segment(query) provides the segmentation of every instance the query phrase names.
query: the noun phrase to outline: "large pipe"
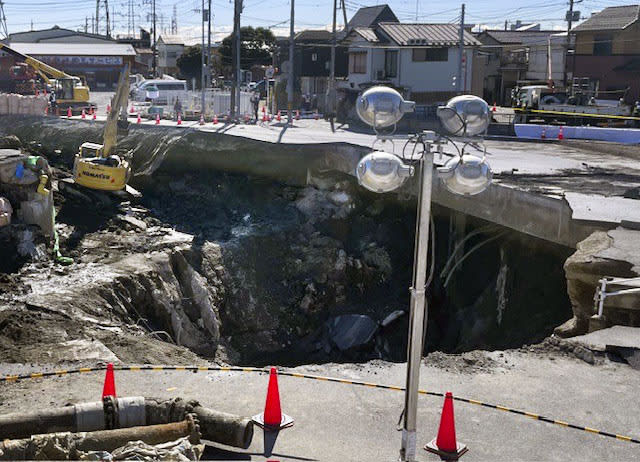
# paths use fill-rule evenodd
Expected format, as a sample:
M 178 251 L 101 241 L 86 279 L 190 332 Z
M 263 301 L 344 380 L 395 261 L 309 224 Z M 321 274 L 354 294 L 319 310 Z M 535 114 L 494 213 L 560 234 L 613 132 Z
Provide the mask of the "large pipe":
M 147 444 L 154 445 L 174 441 L 187 436 L 192 444 L 200 444 L 199 428 L 193 416 L 188 414 L 185 420 L 180 422 L 147 426 L 140 426 L 121 429 L 74 433 L 67 432 L 59 433 L 40 434 L 22 439 L 6 440 L 0 443 L 0 460 L 28 460 L 48 458 L 65 459 L 73 460 L 78 458 L 78 452 L 101 451 L 111 452 L 133 441 L 142 441 Z
M 105 402 L 81 403 L 69 406 L 28 413 L 17 413 L 0 416 L 0 440 L 5 439 L 26 438 L 32 435 L 55 432 L 77 432 L 103 430 L 110 428 L 127 428 L 135 426 L 163 424 L 182 421 L 188 413 L 195 413 L 201 426 L 203 439 L 245 449 L 249 447 L 253 434 L 253 425 L 250 419 L 231 414 L 224 413 L 203 407 L 196 401 L 185 401 L 180 398 L 169 400 L 162 400 L 139 397 L 127 397 Z M 104 413 L 110 406 L 116 411 Z

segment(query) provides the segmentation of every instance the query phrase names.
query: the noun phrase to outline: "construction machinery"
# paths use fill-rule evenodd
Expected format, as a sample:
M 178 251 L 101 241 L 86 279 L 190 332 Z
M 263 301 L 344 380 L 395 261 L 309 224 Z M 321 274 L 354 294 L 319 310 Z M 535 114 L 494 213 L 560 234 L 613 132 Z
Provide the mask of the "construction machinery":
M 56 101 L 58 106 L 62 108 L 71 108 L 72 111 L 89 111 L 96 108 L 95 104 L 90 102 L 90 94 L 89 89 L 85 82 L 79 77 L 70 75 L 49 65 L 30 56 L 23 54 L 3 43 L 0 43 L 0 51 L 4 52 L 12 56 L 17 60 L 31 67 L 43 81 L 49 91 L 55 92 Z
M 87 188 L 106 191 L 119 191 L 125 189 L 132 170 L 127 159 L 130 153 L 116 153 L 117 138 L 120 113 L 127 105 L 129 89 L 129 67 L 127 63 L 120 77 L 118 87 L 112 102 L 111 110 L 108 115 L 104 131 L 103 144 L 99 144 L 86 142 L 81 145 L 79 151 L 75 157 L 73 174 L 74 182 Z
M 515 114 L 514 123 L 546 123 L 568 125 L 621 126 L 640 126 L 640 116 L 638 110 L 620 100 L 596 100 L 597 91 L 576 90 L 574 87 L 570 93 L 543 85 L 529 85 L 514 88 L 512 100 Z
M 15 93 L 23 95 L 32 95 L 36 93 L 37 85 L 36 86 L 37 75 L 31 67 L 24 63 L 17 63 L 17 64 L 7 69 L 0 69 L 0 91 L 8 93 Z

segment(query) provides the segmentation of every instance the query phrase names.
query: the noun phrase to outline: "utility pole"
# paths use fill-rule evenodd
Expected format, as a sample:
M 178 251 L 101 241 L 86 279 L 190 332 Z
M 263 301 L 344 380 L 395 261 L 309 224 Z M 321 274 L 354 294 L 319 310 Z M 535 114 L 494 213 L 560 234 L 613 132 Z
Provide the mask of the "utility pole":
M 288 95 L 287 99 L 288 111 L 288 123 L 293 127 L 293 114 L 292 109 L 294 98 L 294 60 L 295 49 L 294 46 L 294 28 L 295 6 L 295 0 L 290 0 L 291 4 L 290 25 L 289 59 L 289 69 L 287 85 L 287 91 Z
M 574 0 L 569 0 L 569 10 L 566 17 L 567 23 L 567 38 L 565 48 L 565 60 L 563 72 L 563 83 L 566 90 L 568 85 L 567 58 L 569 53 L 571 38 L 571 32 L 573 21 L 573 16 Z M 575 61 L 575 52 L 573 58 Z
M 4 4 L 2 0 L 0 0 L 0 33 L 5 37 L 3 38 L 8 38 L 8 31 L 5 12 L 4 11 Z
M 202 11 L 201 9 L 202 18 L 201 57 L 201 116 L 204 117 L 205 109 L 205 45 L 205 24 L 206 14 L 204 6 L 205 6 L 205 0 L 202 0 Z
M 416 0 L 416 10 L 415 19 L 416 23 L 418 23 L 419 9 L 419 0 Z
M 210 86 L 212 81 L 211 74 L 211 21 L 212 15 L 211 11 L 212 5 L 212 0 L 208 0 L 208 26 L 207 53 L 206 68 L 207 86 Z M 176 24 L 176 33 L 177 31 L 177 22 Z M 175 11 L 175 4 L 174 6 L 174 13 Z
M 233 119 L 240 116 L 240 88 L 241 66 L 240 53 L 241 55 L 241 42 L 240 17 L 242 10 L 242 0 L 234 0 L 234 20 L 233 43 L 232 59 L 233 65 L 233 74 L 232 90 L 230 100 L 230 110 L 231 118 Z
M 334 122 L 334 118 L 336 111 L 336 91 L 335 68 L 336 54 L 337 32 L 336 28 L 337 16 L 337 0 L 334 0 L 333 5 L 333 13 L 332 36 L 331 54 L 330 73 L 329 85 L 328 88 L 326 105 L 332 131 L 335 131 Z
M 464 51 L 464 31 L 465 9 L 465 4 L 462 4 L 461 10 L 461 14 L 459 34 L 459 57 L 457 77 L 457 82 L 458 92 L 462 94 L 465 90 L 463 86 L 463 73 Z
M 344 31 L 347 32 L 347 15 L 346 11 L 345 0 L 341 0 L 341 8 L 343 13 L 344 27 Z
M 88 33 L 88 18 L 89 17 L 85 16 L 85 20 L 84 33 Z
M 156 31 L 156 0 L 152 0 L 152 20 L 153 36 L 152 59 L 152 67 L 153 77 L 157 77 L 157 54 Z
M 99 34 L 99 14 L 100 0 L 96 0 L 96 5 L 95 24 L 95 34 Z
M 109 38 L 111 37 L 109 11 L 108 0 L 104 0 L 105 5 L 106 25 L 106 37 Z

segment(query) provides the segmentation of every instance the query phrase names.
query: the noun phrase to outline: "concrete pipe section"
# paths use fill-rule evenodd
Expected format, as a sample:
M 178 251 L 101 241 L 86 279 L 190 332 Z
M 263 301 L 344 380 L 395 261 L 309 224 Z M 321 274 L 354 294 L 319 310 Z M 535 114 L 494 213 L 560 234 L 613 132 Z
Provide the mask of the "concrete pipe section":
M 253 436 L 253 425 L 250 419 L 205 408 L 195 401 L 186 401 L 180 398 L 168 400 L 158 400 L 150 398 L 138 397 L 114 398 L 108 397 L 102 402 L 81 403 L 64 407 L 48 409 L 31 413 L 9 414 L 0 417 L 0 439 L 28 438 L 32 435 L 56 432 L 87 432 L 163 424 L 183 421 L 190 412 L 197 417 L 203 439 L 231 446 L 245 449 L 249 447 Z

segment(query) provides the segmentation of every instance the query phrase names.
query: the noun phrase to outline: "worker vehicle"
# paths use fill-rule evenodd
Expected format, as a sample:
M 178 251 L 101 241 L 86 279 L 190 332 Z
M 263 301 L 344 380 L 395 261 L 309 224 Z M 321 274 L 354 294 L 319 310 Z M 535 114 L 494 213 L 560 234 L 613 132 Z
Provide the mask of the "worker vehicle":
M 622 99 L 618 100 L 600 100 L 595 98 L 598 92 L 573 88 L 570 93 L 542 85 L 529 85 L 515 88 L 512 95 L 515 116 L 514 123 L 545 123 L 571 125 L 588 125 L 611 126 L 619 125 L 630 126 L 640 126 L 640 117 L 632 106 L 625 104 Z
M 99 144 L 86 142 L 82 144 L 74 160 L 73 178 L 75 183 L 90 189 L 106 191 L 119 191 L 125 188 L 131 173 L 131 168 L 127 159 L 131 154 L 127 152 L 123 153 L 116 152 L 118 127 L 120 114 L 127 105 L 129 86 L 129 68 L 126 64 L 124 70 L 121 75 L 116 93 L 112 102 L 112 108 L 107 118 L 104 131 L 104 139 L 103 144 Z
M 157 105 L 173 105 L 177 99 L 184 102 L 188 99 L 187 84 L 186 80 L 162 79 L 151 79 L 145 80 L 137 84 L 130 92 L 131 100 L 139 102 L 151 101 L 149 92 L 150 88 L 154 93 L 157 89 L 157 96 L 152 102 Z
M 5 70 L 0 70 L 0 91 L 8 93 L 15 93 L 23 95 L 32 95 L 36 93 L 37 85 L 37 76 L 35 72 L 31 67 L 24 63 L 19 63 Z
M 70 75 L 30 56 L 21 53 L 11 48 L 7 44 L 0 43 L 0 51 L 4 52 L 12 56 L 17 60 L 31 67 L 43 81 L 49 91 L 55 92 L 57 105 L 62 108 L 71 108 L 73 112 L 95 109 L 96 105 L 90 102 L 90 93 L 87 84 L 79 77 Z

